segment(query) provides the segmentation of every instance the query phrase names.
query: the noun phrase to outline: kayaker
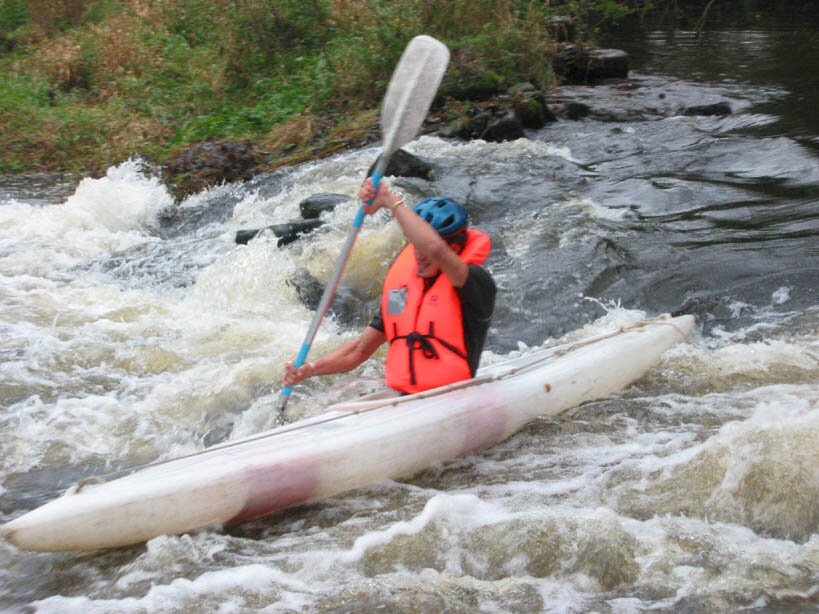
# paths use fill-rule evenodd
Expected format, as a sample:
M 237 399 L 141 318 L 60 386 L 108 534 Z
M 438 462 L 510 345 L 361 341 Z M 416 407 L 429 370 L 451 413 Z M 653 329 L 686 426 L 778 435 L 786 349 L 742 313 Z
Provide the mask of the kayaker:
M 383 180 L 377 192 L 368 178 L 360 189 L 358 197 L 363 202 L 373 199 L 372 205 L 364 205 L 364 212 L 370 215 L 385 207 L 396 219 L 409 243 L 393 262 L 384 281 L 380 311 L 358 338 L 345 343 L 326 355 L 295 369 L 290 361 L 286 364 L 281 382 L 285 386 L 292 386 L 311 376 L 348 372 L 363 363 L 385 342 L 390 343 L 386 359 L 386 381 L 388 386 L 402 393 L 414 393 L 473 377 L 477 369 L 494 308 L 496 286 L 489 272 L 481 266 L 489 253 L 491 245 L 488 234 L 468 228 L 468 217 L 464 206 L 448 198 L 427 198 L 410 208 Z

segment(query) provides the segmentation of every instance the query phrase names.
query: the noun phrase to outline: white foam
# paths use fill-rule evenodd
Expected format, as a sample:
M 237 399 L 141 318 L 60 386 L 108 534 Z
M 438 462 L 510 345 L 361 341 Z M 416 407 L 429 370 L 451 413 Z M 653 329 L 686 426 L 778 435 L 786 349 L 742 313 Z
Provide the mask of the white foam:
M 779 288 L 773 293 L 771 298 L 774 305 L 781 305 L 787 303 L 790 299 L 790 288 L 784 286 Z
M 76 190 L 62 205 L 38 206 L 11 204 L 0 207 L 0 272 L 16 275 L 29 274 L 47 275 L 56 268 L 64 268 L 101 253 L 122 250 L 140 243 L 155 241 L 148 231 L 156 222 L 157 214 L 164 208 L 173 204 L 172 199 L 158 179 L 144 176 L 140 171 L 139 161 L 131 160 L 109 170 L 105 177 L 98 179 L 87 178 L 81 181 Z
M 76 215 L 77 225 L 85 225 L 89 228 L 104 228 L 114 232 L 153 226 L 156 222 L 156 216 L 163 208 L 173 205 L 173 200 L 158 178 L 144 175 L 141 170 L 141 163 L 137 160 L 131 159 L 115 167 L 110 168 L 102 179 L 87 178 L 82 180 L 73 195 L 69 197 L 63 207 L 69 212 Z
M 579 206 L 593 218 L 611 221 L 621 221 L 632 213 L 628 207 L 620 206 L 607 206 L 599 203 L 591 199 L 585 198 L 570 202 L 567 204 L 575 204 Z
M 749 343 L 729 343 L 716 347 L 687 343 L 680 344 L 667 352 L 663 363 L 674 366 L 679 366 L 690 372 L 696 372 L 701 380 L 705 376 L 714 379 L 724 378 L 728 376 L 741 376 L 765 381 L 776 369 L 791 373 L 795 377 L 806 375 L 816 370 L 819 365 L 818 338 L 809 334 L 790 340 L 774 339 Z M 782 381 L 781 373 L 775 377 L 774 381 Z
M 167 584 L 153 585 L 142 598 L 127 597 L 120 599 L 93 599 L 86 597 L 69 597 L 57 596 L 32 603 L 38 612 L 68 614 L 75 612 L 82 613 L 163 611 L 167 609 L 199 609 L 205 602 L 220 603 L 220 607 L 231 608 L 230 599 L 236 600 L 235 605 L 239 610 L 244 603 L 244 595 L 271 595 L 283 587 L 292 592 L 311 594 L 316 587 L 301 581 L 293 575 L 285 573 L 272 566 L 259 563 L 204 573 L 193 580 L 178 577 Z M 295 604 L 300 602 L 290 601 Z
M 407 521 L 395 523 L 386 530 L 370 532 L 356 539 L 351 549 L 342 555 L 342 559 L 346 562 L 352 562 L 360 560 L 368 549 L 388 543 L 399 535 L 413 535 L 417 534 L 430 524 L 440 518 L 444 517 L 455 519 L 459 526 L 468 526 L 475 522 L 478 513 L 487 514 L 489 509 L 494 511 L 494 507 L 483 502 L 477 497 L 473 495 L 438 495 L 431 498 L 424 507 L 422 513 Z
M 791 588 L 793 584 L 809 586 L 810 561 L 817 546 L 809 543 L 801 545 L 786 540 L 766 539 L 743 527 L 697 519 L 663 516 L 643 521 L 623 519 L 623 525 L 639 543 L 641 555 L 638 559 L 641 567 L 640 576 L 634 588 L 664 587 L 671 596 L 661 602 L 653 601 L 652 608 L 674 609 L 675 604 L 684 604 L 688 598 L 717 598 L 726 592 L 745 595 L 751 598 L 755 595 L 785 598 L 789 596 L 803 599 L 809 597 L 810 589 L 798 591 Z
M 412 142 L 406 149 L 420 156 L 437 157 L 453 157 L 458 156 L 502 161 L 507 160 L 518 162 L 530 158 L 557 157 L 573 163 L 579 162 L 573 157 L 569 146 L 557 146 L 543 141 L 524 138 L 499 143 L 489 142 L 478 139 L 462 142 L 446 140 L 433 136 L 425 135 Z

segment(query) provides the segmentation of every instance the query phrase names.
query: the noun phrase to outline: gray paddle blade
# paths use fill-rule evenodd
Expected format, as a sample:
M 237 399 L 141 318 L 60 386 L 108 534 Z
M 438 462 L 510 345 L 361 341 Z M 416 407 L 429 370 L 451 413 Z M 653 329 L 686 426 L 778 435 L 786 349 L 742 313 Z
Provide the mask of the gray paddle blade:
M 383 139 L 383 157 L 387 157 L 406 143 L 414 138 L 427 114 L 445 72 L 450 56 L 448 48 L 441 42 L 427 35 L 421 35 L 413 38 L 405 49 L 389 83 L 381 113 L 381 123 Z

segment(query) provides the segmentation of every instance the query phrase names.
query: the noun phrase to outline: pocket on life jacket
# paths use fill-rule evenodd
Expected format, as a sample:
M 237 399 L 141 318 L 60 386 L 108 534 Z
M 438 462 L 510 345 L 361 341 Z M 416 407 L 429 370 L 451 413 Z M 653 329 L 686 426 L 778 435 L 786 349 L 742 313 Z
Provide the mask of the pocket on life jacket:
M 388 315 L 401 315 L 406 307 L 407 295 L 407 287 L 403 287 L 398 289 L 393 289 L 389 291 L 387 309 Z

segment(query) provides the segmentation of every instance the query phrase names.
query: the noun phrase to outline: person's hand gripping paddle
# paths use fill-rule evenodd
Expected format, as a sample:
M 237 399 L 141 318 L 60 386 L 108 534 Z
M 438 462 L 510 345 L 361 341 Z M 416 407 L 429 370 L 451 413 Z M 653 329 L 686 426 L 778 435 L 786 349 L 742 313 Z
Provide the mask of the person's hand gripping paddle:
M 383 149 L 371 177 L 376 191 L 393 153 L 415 137 L 431 105 L 449 61 L 449 51 L 443 43 L 425 34 L 412 39 L 404 51 L 395 69 L 386 92 L 380 118 L 383 142 Z M 331 277 L 326 286 L 315 315 L 293 365 L 296 369 L 304 364 L 316 334 L 335 294 L 342 274 L 365 218 L 365 211 L 360 205 Z M 278 406 L 279 416 L 283 414 L 293 387 L 287 386 L 281 390 Z

